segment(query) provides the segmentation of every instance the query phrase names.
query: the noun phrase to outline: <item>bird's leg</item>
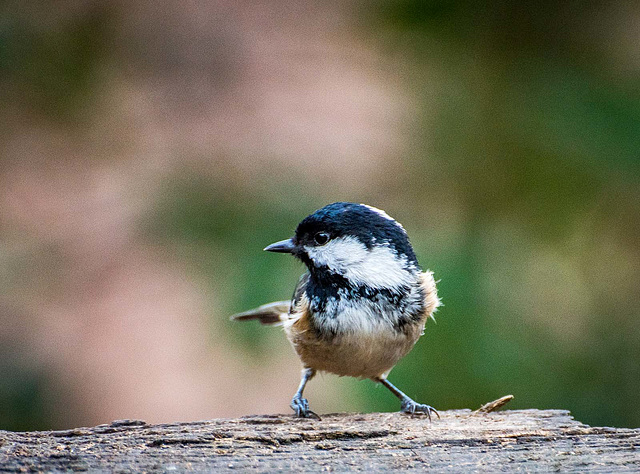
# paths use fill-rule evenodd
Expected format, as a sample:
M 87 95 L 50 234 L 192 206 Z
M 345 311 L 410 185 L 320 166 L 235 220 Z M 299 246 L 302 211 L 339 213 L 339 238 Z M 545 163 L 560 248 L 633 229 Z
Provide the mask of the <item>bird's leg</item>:
M 429 421 L 431 421 L 431 413 L 435 413 L 440 418 L 438 413 L 432 406 L 417 403 L 396 387 L 385 378 L 380 377 L 372 379 L 380 383 L 390 390 L 391 392 L 401 400 L 401 411 L 408 414 L 421 413 L 425 413 L 429 417 Z
M 305 368 L 302 372 L 301 382 L 292 400 L 290 405 L 298 417 L 307 418 L 313 418 L 319 420 L 321 418 L 315 413 L 309 409 L 308 400 L 302 397 L 304 389 L 308 381 L 312 379 L 316 374 L 316 370 L 311 368 Z

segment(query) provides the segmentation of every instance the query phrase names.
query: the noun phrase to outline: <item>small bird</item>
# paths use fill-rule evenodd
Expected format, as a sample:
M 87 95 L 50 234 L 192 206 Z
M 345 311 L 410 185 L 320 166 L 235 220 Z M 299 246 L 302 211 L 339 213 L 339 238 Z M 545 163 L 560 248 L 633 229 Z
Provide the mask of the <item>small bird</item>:
M 425 413 L 431 421 L 431 414 L 439 414 L 432 406 L 417 403 L 387 380 L 388 373 L 413 347 L 424 331 L 425 324 L 440 304 L 432 271 L 422 272 L 404 227 L 382 210 L 363 204 L 336 202 L 319 209 L 300 222 L 293 237 L 267 246 L 264 251 L 292 254 L 306 265 L 308 271 L 300 278 L 291 301 L 275 302 L 232 316 L 232 320 L 257 320 L 266 325 L 281 325 L 303 364 L 301 383 L 290 404 L 298 417 L 319 419 L 302 395 L 306 385 L 319 370 L 345 376 L 370 379 L 387 387 L 401 402 L 401 410 L 408 414 Z

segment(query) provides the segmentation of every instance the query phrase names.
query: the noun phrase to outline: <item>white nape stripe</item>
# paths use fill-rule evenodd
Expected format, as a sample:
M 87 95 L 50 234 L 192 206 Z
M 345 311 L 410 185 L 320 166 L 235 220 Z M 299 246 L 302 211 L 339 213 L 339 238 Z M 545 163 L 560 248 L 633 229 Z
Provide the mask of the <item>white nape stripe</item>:
M 355 285 L 363 285 L 378 289 L 383 288 L 397 288 L 414 284 L 416 280 L 415 266 L 409 265 L 405 256 L 399 256 L 387 245 L 376 245 L 369 251 L 365 245 L 352 236 L 335 238 L 323 246 L 315 247 L 310 246 L 305 248 L 309 256 L 317 266 L 327 266 L 330 270 L 343 276 Z
M 382 217 L 392 222 L 402 229 L 404 231 L 405 231 L 404 227 L 397 221 L 390 216 L 383 210 L 374 207 L 366 204 L 360 204 L 363 206 L 369 209 L 377 214 Z

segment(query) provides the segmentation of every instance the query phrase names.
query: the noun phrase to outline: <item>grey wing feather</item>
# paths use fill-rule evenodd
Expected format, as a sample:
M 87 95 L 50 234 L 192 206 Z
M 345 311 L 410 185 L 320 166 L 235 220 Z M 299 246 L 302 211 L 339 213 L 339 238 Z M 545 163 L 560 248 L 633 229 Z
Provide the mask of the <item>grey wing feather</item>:
M 261 324 L 268 325 L 276 325 L 280 324 L 286 320 L 289 312 L 290 305 L 290 301 L 279 301 L 266 304 L 254 309 L 231 316 L 232 320 L 242 321 L 251 320 L 259 320 Z
M 294 291 L 294 294 L 291 301 L 280 301 L 266 304 L 251 310 L 233 315 L 230 319 L 240 321 L 255 320 L 259 320 L 262 325 L 279 325 L 288 320 L 293 310 L 297 305 L 305 291 L 309 277 L 309 273 L 304 273 L 301 277 Z

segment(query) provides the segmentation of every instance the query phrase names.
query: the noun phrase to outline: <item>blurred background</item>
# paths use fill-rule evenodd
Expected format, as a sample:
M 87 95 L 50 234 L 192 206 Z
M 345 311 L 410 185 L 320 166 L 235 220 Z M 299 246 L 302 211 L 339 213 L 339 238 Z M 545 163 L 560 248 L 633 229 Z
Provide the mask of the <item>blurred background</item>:
M 292 258 L 261 252 L 266 244 L 289 237 L 304 215 L 337 200 L 363 202 L 384 209 L 407 228 L 423 268 L 434 270 L 444 304 L 413 352 L 398 365 L 389 378 L 412 397 L 441 409 L 472 408 L 509 393 L 516 395 L 509 408 L 563 408 L 588 424 L 640 427 L 640 6 L 637 2 L 412 0 L 363 2 L 193 1 L 142 2 L 73 0 L 34 2 L 11 0 L 0 3 L 0 429 L 23 430 L 75 427 L 131 417 L 166 422 L 285 412 L 299 381 L 300 364 L 279 329 L 229 322 L 229 314 L 290 296 L 303 266 Z M 397 399 L 372 383 L 326 375 L 311 382 L 307 394 L 316 412 L 398 410 Z

